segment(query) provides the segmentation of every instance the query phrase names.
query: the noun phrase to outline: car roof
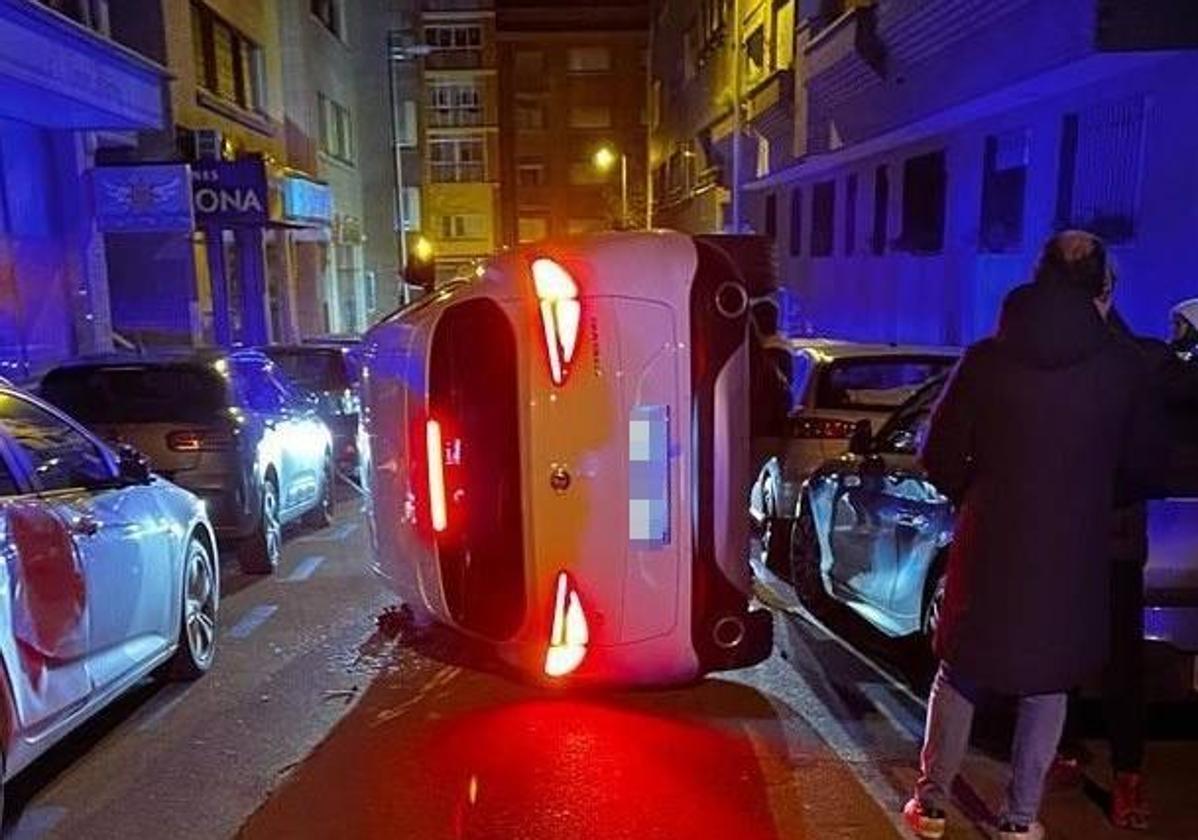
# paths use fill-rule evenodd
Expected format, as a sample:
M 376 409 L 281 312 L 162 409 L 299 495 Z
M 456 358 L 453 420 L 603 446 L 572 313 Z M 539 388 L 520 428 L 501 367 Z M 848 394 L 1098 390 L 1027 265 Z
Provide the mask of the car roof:
M 259 350 L 252 348 L 162 348 L 141 353 L 121 352 L 85 355 L 58 365 L 48 372 L 81 368 L 90 369 L 138 366 L 179 365 L 193 364 L 205 366 L 224 359 L 268 362 L 269 358 Z
M 766 340 L 766 346 L 785 347 L 792 352 L 808 352 L 825 357 L 828 362 L 844 358 L 899 356 L 939 356 L 949 359 L 960 357 L 961 348 L 950 346 L 870 343 L 831 338 L 813 337 L 787 337 L 778 335 Z

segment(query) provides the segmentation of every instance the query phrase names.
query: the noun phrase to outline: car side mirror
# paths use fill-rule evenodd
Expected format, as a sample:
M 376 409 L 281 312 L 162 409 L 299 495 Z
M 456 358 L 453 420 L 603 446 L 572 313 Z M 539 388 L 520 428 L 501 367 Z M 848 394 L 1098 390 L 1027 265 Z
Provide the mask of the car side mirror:
M 121 444 L 118 449 L 118 471 L 120 479 L 129 484 L 148 484 L 152 480 L 150 461 L 138 450 L 127 444 Z
M 866 418 L 857 422 L 848 443 L 848 451 L 855 455 L 868 455 L 872 451 L 873 435 L 872 422 Z

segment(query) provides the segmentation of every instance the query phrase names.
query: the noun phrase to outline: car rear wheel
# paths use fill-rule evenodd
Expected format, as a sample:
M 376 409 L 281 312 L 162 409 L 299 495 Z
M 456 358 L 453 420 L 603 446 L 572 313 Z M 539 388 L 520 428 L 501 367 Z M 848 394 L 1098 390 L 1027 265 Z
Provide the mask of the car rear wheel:
M 934 637 L 942 619 L 946 590 L 946 582 L 947 578 L 946 565 L 942 562 L 937 562 L 931 569 L 926 587 L 921 625 L 921 635 L 924 647 L 929 655 L 934 655 Z
M 331 454 L 326 452 L 320 500 L 317 505 L 304 515 L 303 521 L 306 526 L 316 529 L 328 527 L 333 522 L 335 480 L 336 476 L 334 464 Z
M 219 578 L 214 556 L 197 534 L 189 540 L 185 561 L 181 622 L 177 649 L 169 664 L 169 677 L 179 680 L 195 680 L 210 670 L 215 655 L 219 598 Z
M 243 571 L 249 574 L 272 574 L 277 567 L 281 555 L 282 529 L 279 512 L 278 493 L 274 481 L 269 478 L 263 483 L 261 509 L 258 526 L 253 534 L 243 543 L 238 554 L 240 565 Z
M 763 510 L 764 514 L 761 527 L 761 558 L 767 568 L 776 575 L 793 583 L 791 558 L 790 557 L 792 520 L 777 517 L 777 505 L 772 490 L 768 487 L 762 492 Z
M 809 500 L 804 498 L 800 504 L 800 511 L 792 532 L 792 579 L 799 598 L 809 608 L 815 609 L 826 602 L 827 598 L 821 574 L 822 555 Z

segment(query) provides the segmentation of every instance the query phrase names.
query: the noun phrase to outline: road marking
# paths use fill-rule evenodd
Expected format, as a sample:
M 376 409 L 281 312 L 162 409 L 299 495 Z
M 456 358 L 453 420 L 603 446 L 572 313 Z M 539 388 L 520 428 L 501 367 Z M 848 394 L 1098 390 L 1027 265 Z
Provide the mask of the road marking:
M 182 702 L 186 694 L 186 686 L 179 685 L 169 687 L 163 691 L 171 693 L 166 697 L 159 697 L 163 702 L 146 715 L 142 721 L 135 728 L 136 733 L 145 733 L 152 730 L 172 711 Z
M 462 672 L 461 668 L 454 666 L 445 666 L 436 672 L 412 697 L 396 706 L 385 710 L 376 715 L 375 720 L 371 723 L 371 727 L 376 727 L 381 724 L 399 717 L 420 703 L 435 691 L 451 682 Z
M 879 713 L 901 737 L 913 743 L 922 742 L 924 723 L 917 718 L 898 700 L 890 693 L 889 686 L 879 683 L 862 683 L 857 686 Z
M 268 604 L 255 606 L 239 621 L 228 631 L 228 636 L 232 638 L 241 639 L 247 638 L 272 616 L 279 608 L 275 605 Z
M 67 808 L 58 806 L 40 806 L 25 810 L 16 825 L 5 835 L 8 840 L 36 840 L 51 831 L 67 814 Z
M 315 555 L 307 558 L 297 565 L 290 575 L 285 578 L 285 582 L 300 582 L 309 579 L 325 560 L 325 556 Z

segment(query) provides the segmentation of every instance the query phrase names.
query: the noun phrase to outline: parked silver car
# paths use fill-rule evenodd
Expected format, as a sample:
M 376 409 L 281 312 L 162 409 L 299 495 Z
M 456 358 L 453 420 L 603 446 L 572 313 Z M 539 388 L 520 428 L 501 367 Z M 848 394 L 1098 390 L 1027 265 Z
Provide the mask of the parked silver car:
M 948 547 L 952 538 L 955 515 L 951 504 L 928 479 L 916 460 L 945 377 L 932 381 L 906 403 L 873 435 L 865 423 L 859 426 L 845 455 L 827 460 L 809 476 L 801 491 L 787 572 L 801 600 L 813 609 L 829 599 L 845 604 L 888 637 L 923 635 L 929 642 L 938 620 L 943 595 Z M 1144 635 L 1149 663 L 1147 678 L 1151 695 L 1162 700 L 1198 697 L 1198 496 L 1190 487 L 1175 497 L 1148 503 L 1149 557 L 1145 572 Z
M 128 446 L 115 453 L 68 416 L 40 400 L 7 385 L 0 385 L 0 656 L 4 725 L 0 748 L 0 809 L 5 781 L 127 689 L 156 670 L 177 678 L 194 680 L 210 669 L 215 653 L 220 586 L 215 535 L 200 499 L 150 472 L 146 460 Z
M 779 368 L 777 375 L 789 383 L 790 403 L 786 418 L 763 434 L 754 435 L 754 462 L 759 468 L 750 496 L 750 514 L 760 534 L 763 560 L 776 571 L 784 570 L 799 487 L 808 474 L 826 460 L 844 453 L 857 422 L 867 418 L 877 427 L 925 383 L 953 368 L 961 352 L 957 348 L 875 344 L 813 338 L 782 338 L 768 338 L 763 347 Z

